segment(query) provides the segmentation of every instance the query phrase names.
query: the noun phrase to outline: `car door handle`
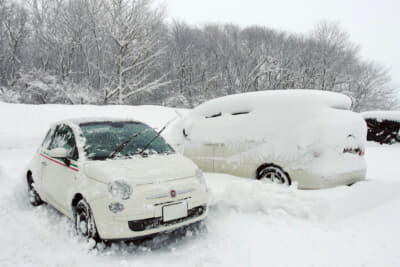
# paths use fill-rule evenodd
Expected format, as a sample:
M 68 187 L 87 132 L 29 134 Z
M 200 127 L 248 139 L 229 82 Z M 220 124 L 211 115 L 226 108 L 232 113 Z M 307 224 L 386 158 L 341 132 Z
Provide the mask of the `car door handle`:
M 41 162 L 42 166 L 47 166 L 47 163 L 43 161 Z

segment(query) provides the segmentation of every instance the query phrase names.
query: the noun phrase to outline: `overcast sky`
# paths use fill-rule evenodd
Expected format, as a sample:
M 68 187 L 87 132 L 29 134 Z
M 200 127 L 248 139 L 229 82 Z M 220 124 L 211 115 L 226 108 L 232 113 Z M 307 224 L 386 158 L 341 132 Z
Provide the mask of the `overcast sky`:
M 217 22 L 221 23 L 230 22 L 243 26 L 256 24 L 297 33 L 306 33 L 312 30 L 316 23 L 322 20 L 336 21 L 340 23 L 343 29 L 349 33 L 353 42 L 361 46 L 361 54 L 364 58 L 378 62 L 390 68 L 394 84 L 400 89 L 400 0 L 296 0 L 279 0 L 275 1 L 261 0 L 156 0 L 166 6 L 168 17 L 184 21 L 193 25 L 202 25 L 208 22 Z

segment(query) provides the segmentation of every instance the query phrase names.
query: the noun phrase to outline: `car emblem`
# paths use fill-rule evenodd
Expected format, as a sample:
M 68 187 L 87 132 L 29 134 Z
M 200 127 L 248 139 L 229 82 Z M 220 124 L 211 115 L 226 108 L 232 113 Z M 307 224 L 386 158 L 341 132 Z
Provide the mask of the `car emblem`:
M 176 197 L 176 191 L 175 190 L 171 190 L 170 193 L 171 197 Z

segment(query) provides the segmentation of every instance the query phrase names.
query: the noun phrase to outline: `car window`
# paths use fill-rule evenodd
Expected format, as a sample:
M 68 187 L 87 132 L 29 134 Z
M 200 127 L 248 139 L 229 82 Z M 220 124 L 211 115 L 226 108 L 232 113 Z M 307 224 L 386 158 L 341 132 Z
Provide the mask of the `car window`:
M 78 155 L 74 135 L 71 128 L 65 125 L 61 125 L 57 127 L 55 135 L 49 147 L 49 149 L 60 148 L 64 148 L 68 151 L 67 157 L 76 160 L 78 159 Z
M 205 116 L 206 119 L 213 118 L 215 118 L 220 116 L 223 114 L 221 112 L 207 116 Z
M 50 128 L 52 129 L 49 129 L 42 143 L 42 147 L 46 149 L 48 149 L 51 142 L 52 138 L 54 134 L 54 128 Z
M 169 146 L 161 136 L 157 136 L 157 132 L 146 124 L 135 122 L 110 122 L 106 121 L 104 122 L 93 122 L 80 124 L 80 125 L 85 142 L 84 149 L 88 159 L 99 160 L 108 158 L 120 145 L 128 140 L 132 136 L 139 134 L 129 142 L 126 145 L 118 154 L 119 157 L 127 157 L 135 155 L 143 149 L 151 142 L 144 153 L 149 154 L 153 154 L 174 153 L 173 149 Z
M 235 116 L 236 115 L 243 115 L 248 114 L 251 112 L 249 111 L 237 111 L 239 112 L 234 112 L 230 114 Z

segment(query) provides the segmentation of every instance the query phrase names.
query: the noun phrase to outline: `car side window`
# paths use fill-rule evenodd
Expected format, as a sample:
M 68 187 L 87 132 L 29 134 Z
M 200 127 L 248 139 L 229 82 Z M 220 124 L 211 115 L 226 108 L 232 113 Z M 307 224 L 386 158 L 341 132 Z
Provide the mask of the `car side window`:
M 67 150 L 68 154 L 68 158 L 70 158 L 76 160 L 78 159 L 78 154 L 74 135 L 71 128 L 65 125 L 61 125 L 57 127 L 55 135 L 49 147 L 49 149 L 60 148 L 64 148 Z
M 51 142 L 52 138 L 54 134 L 54 128 L 50 128 L 52 129 L 49 129 L 42 143 L 42 147 L 46 149 L 48 149 Z

